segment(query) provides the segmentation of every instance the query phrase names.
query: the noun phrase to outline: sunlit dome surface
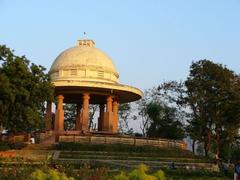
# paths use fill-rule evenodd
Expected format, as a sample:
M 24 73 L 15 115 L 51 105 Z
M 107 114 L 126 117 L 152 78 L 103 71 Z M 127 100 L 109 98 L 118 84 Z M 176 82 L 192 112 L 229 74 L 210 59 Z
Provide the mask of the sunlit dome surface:
M 78 42 L 76 47 L 69 48 L 61 53 L 56 59 L 52 65 L 50 70 L 51 80 L 54 81 L 66 80 L 79 81 L 87 81 L 104 82 L 113 83 L 118 82 L 119 75 L 112 61 L 105 53 L 98 49 L 94 47 L 95 43 L 91 40 L 82 40 Z

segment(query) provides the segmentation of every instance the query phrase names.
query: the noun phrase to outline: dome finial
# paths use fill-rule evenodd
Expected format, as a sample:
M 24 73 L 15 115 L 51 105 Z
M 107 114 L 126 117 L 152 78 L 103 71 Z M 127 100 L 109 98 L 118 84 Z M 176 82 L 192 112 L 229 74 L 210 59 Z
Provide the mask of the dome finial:
M 93 40 L 85 39 L 80 39 L 82 40 L 78 40 L 77 45 L 79 46 L 83 46 L 94 47 L 95 43 Z
M 83 38 L 86 39 L 87 39 L 87 33 L 85 32 L 83 32 Z

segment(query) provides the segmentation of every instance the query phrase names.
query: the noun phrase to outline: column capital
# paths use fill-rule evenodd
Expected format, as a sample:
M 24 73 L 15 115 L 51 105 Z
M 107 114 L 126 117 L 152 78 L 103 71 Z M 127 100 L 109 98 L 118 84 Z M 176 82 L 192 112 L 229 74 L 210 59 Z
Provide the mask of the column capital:
M 83 99 L 90 99 L 90 93 L 83 93 Z
M 63 100 L 64 98 L 65 97 L 61 94 L 56 97 L 60 100 Z
M 113 103 L 113 105 L 118 105 L 118 101 L 116 100 L 114 100 Z
M 113 100 L 112 96 L 108 96 L 107 98 L 107 102 L 112 102 Z
M 117 97 L 113 97 L 113 101 L 119 102 L 119 98 Z
M 117 114 L 118 113 L 118 109 L 119 105 L 118 101 L 113 101 L 112 105 L 113 103 L 113 110 L 114 114 Z

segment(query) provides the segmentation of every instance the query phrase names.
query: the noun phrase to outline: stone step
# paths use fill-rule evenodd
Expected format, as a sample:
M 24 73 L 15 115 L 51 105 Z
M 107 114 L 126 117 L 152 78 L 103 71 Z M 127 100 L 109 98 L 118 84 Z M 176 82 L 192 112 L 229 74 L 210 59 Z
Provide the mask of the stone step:
M 187 158 L 167 157 L 163 157 L 157 156 L 159 157 L 145 156 L 140 156 L 142 157 L 136 156 L 128 156 L 106 155 L 78 155 L 78 157 L 74 156 L 72 156 L 72 154 L 67 155 L 69 156 L 64 156 L 64 158 L 73 159 L 110 159 L 115 160 L 113 159 L 120 160 L 147 160 L 164 161 L 175 161 L 194 162 L 201 162 L 205 161 L 201 159 Z M 61 157 L 61 154 L 60 155 Z
M 140 164 L 142 163 L 147 165 L 151 168 L 157 168 L 155 169 L 164 168 L 170 168 L 173 164 L 174 161 L 174 166 L 175 168 L 186 169 L 200 169 L 211 170 L 216 169 L 214 163 L 199 162 L 183 161 L 187 159 L 181 158 L 168 158 L 158 159 L 154 157 L 153 159 L 146 159 L 142 158 L 136 159 L 123 159 L 119 158 L 115 155 L 113 159 L 111 159 L 111 156 L 104 155 L 100 156 L 99 155 L 89 156 L 85 156 L 78 158 L 75 159 L 71 158 L 62 158 L 61 155 L 61 151 L 56 151 L 53 156 L 53 162 L 63 163 L 78 164 L 84 163 L 95 164 L 95 163 L 108 164 L 115 167 L 120 168 L 118 167 L 124 168 L 135 167 Z M 71 154 L 71 151 L 67 153 Z M 194 160 L 196 159 L 191 159 Z

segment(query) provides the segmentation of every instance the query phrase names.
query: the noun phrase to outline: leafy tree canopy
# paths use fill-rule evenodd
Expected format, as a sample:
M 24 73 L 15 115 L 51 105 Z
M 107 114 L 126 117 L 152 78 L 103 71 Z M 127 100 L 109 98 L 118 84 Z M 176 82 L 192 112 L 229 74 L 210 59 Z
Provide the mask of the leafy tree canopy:
M 151 120 L 150 126 L 147 132 L 148 136 L 151 137 L 156 137 L 172 139 L 183 139 L 184 137 L 184 131 L 182 123 L 178 120 L 177 115 L 178 112 L 176 108 L 171 107 L 155 102 L 151 102 L 151 103 L 147 105 L 147 113 Z
M 0 61 L 2 61 L 0 67 L 0 125 L 2 126 L 11 132 L 15 132 L 30 131 L 34 129 L 39 129 L 43 127 L 43 119 L 45 107 L 45 101 L 53 101 L 53 87 L 51 83 L 48 75 L 43 71 L 47 70 L 42 66 L 31 63 L 27 60 L 25 56 L 18 56 L 14 55 L 13 51 L 3 45 L 0 45 Z
M 238 130 L 240 126 L 240 77 L 232 71 L 220 64 L 213 63 L 212 61 L 206 60 L 202 60 L 192 63 L 190 70 L 190 74 L 185 82 L 186 90 L 186 94 L 185 103 L 189 105 L 189 106 L 192 111 L 192 119 L 189 123 L 188 130 L 193 138 L 199 141 L 204 143 L 205 150 L 206 154 L 210 148 L 210 145 L 214 143 L 216 144 L 216 153 L 221 155 L 221 148 L 228 145 L 234 141 L 234 137 L 237 136 Z

